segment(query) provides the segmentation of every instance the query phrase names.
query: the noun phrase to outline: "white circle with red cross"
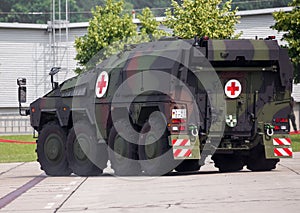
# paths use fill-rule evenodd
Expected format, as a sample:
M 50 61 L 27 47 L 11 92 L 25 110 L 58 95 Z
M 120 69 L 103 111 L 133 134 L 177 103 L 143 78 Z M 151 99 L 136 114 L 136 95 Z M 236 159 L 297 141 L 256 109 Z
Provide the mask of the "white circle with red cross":
M 102 98 L 105 94 L 107 90 L 109 81 L 109 77 L 107 72 L 106 71 L 102 71 L 104 72 L 101 72 L 97 79 L 95 87 L 95 93 L 97 98 Z
M 242 89 L 241 83 L 237 80 L 236 79 L 232 79 L 230 80 L 226 83 L 224 90 L 226 95 L 226 96 L 233 99 L 233 98 L 237 98 L 241 93 Z

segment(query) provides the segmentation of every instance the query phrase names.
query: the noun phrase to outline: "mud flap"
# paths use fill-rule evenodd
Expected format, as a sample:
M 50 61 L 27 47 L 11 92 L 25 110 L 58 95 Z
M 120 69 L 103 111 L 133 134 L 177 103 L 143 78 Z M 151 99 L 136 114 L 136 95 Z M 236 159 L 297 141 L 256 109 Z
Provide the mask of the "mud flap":
M 173 151 L 173 156 L 175 160 L 178 159 L 178 160 L 187 159 L 200 159 L 200 153 L 199 138 L 197 137 L 192 136 L 188 135 L 172 135 L 170 136 L 169 137 L 169 143 L 171 147 L 172 145 Z
M 292 155 L 293 157 L 291 138 L 290 140 L 289 135 L 283 134 L 275 134 L 272 136 L 263 135 L 263 140 L 265 148 L 265 155 L 267 159 L 286 158 L 292 158 Z

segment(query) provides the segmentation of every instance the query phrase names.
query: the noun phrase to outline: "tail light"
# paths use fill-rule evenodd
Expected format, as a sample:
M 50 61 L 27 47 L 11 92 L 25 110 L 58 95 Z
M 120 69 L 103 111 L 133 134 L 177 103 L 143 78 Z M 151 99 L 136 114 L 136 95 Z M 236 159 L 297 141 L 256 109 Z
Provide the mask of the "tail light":
M 185 131 L 186 129 L 186 127 L 184 126 L 180 126 L 179 129 L 181 131 Z
M 287 131 L 289 126 L 288 127 L 289 123 L 289 119 L 287 118 L 275 118 L 273 121 L 275 122 L 274 126 L 274 130 L 277 131 L 281 131 L 279 130 L 286 131 Z
M 289 122 L 288 118 L 276 118 L 275 121 L 277 123 L 288 123 Z
M 172 124 L 177 124 L 186 123 L 186 120 L 184 119 L 172 119 Z
M 278 130 L 276 131 L 280 130 L 280 126 L 276 126 L 278 125 L 274 126 L 274 130 Z

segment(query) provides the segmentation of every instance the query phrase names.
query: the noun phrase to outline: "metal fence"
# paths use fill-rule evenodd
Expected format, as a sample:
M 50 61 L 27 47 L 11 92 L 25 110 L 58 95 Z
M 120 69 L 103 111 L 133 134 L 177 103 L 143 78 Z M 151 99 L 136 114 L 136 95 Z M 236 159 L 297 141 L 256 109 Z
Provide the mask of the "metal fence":
M 30 121 L 28 117 L 24 118 L 25 117 L 15 116 L 6 116 L 0 115 L 0 135 L 5 135 L 24 134 L 31 134 L 33 133 L 33 129 L 30 125 Z

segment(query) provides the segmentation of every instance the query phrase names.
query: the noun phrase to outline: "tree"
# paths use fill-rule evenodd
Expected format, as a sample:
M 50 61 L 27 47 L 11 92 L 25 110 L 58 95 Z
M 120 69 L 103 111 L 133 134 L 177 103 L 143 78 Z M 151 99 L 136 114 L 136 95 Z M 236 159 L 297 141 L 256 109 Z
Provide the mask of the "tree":
M 135 9 L 140 9 L 148 7 L 150 8 L 154 8 L 169 7 L 171 3 L 171 0 L 151 0 L 153 1 L 145 0 L 126 0 L 126 1 L 131 3 L 132 4 L 133 4 Z
M 29 1 L 11 0 L 1 0 L 0 7 L 0 22 L 12 22 L 43 23 L 47 23 L 47 21 L 51 20 L 52 10 L 52 0 L 33 0 Z M 105 0 L 68 0 L 69 10 L 69 17 L 71 22 L 83 22 L 88 20 L 92 16 L 90 12 L 92 8 L 93 9 L 97 6 L 101 6 L 105 5 Z M 154 10 L 156 16 L 162 16 L 165 8 L 170 6 L 172 0 L 154 0 L 150 1 L 146 0 L 124 0 L 124 11 L 131 12 L 133 8 L 139 11 L 143 8 L 147 7 L 152 8 L 157 8 Z M 61 0 L 62 12 L 66 11 L 65 10 L 65 0 Z M 56 10 L 58 13 L 58 0 L 55 0 L 56 6 L 57 6 Z M 63 12 L 61 16 L 64 16 Z
M 169 28 L 173 29 L 174 35 L 184 38 L 192 38 L 197 35 L 198 36 L 207 36 L 211 38 L 229 38 L 233 36 L 235 30 L 235 26 L 238 21 L 239 17 L 236 15 L 237 9 L 231 11 L 231 0 L 225 2 L 227 3 L 221 4 L 223 0 L 185 0 L 180 4 L 173 0 L 172 2 L 173 10 L 169 9 L 166 12 L 166 24 Z
M 102 49 L 107 47 L 114 42 L 122 40 L 128 37 L 130 37 L 137 35 L 136 29 L 136 25 L 132 21 L 132 19 L 129 14 L 122 14 L 123 10 L 123 1 L 118 2 L 114 2 L 114 0 L 107 0 L 105 6 L 97 6 L 92 12 L 93 16 L 89 23 L 87 34 L 82 37 L 77 38 L 75 41 L 75 45 L 77 52 L 76 58 L 79 62 L 80 65 L 86 65 L 92 57 Z
M 78 60 L 80 65 L 88 69 L 96 63 L 101 61 L 111 55 L 123 49 L 126 44 L 133 44 L 148 41 L 152 38 L 156 38 L 167 34 L 162 31 L 157 29 L 159 23 L 156 22 L 154 16 L 149 8 L 144 9 L 142 13 L 138 15 L 141 21 L 141 33 L 138 37 L 137 26 L 132 21 L 131 12 L 126 14 L 123 7 L 124 1 L 117 2 L 113 0 L 106 0 L 106 4 L 103 6 L 97 6 L 92 12 L 93 16 L 89 22 L 88 30 L 87 34 L 82 37 L 77 38 L 75 41 L 75 47 L 77 51 L 76 60 Z M 74 71 L 79 73 L 83 70 L 78 68 Z M 97 53 L 97 59 L 93 58 Z M 98 54 L 102 50 L 102 55 Z M 150 38 L 147 34 L 151 35 Z
M 142 10 L 142 13 L 137 15 L 137 18 L 140 20 L 141 24 L 140 32 L 142 36 L 150 36 L 150 38 L 159 38 L 163 36 L 167 36 L 168 35 L 165 31 L 161 30 L 158 29 L 160 23 L 156 21 L 155 17 L 150 9 L 150 8 L 147 7 Z
M 285 7 L 293 0 L 271 0 L 267 1 L 255 0 L 249 0 L 245 1 L 237 0 L 232 0 L 232 7 L 234 8 L 238 7 L 240 11 L 241 10 L 251 10 L 267 8 L 281 7 Z M 226 0 L 222 0 L 224 1 Z
M 296 69 L 294 75 L 297 78 L 295 79 L 297 83 L 300 82 L 300 72 L 299 74 L 300 68 L 300 20 L 300 0 L 293 0 L 293 2 L 289 5 L 294 7 L 291 12 L 286 12 L 282 11 L 276 12 L 273 15 L 276 22 L 274 26 L 272 26 L 272 28 L 277 30 L 280 32 L 286 32 L 283 36 L 283 40 L 287 41 L 289 48 L 289 54 L 293 63 L 294 63 Z
M 1 0 L 0 11 L 5 13 L 1 15 L 0 20 L 2 22 L 11 22 L 34 23 L 47 23 L 47 21 L 51 20 L 52 10 L 52 0 L 35 0 L 27 1 L 5 0 Z M 74 13 L 78 13 L 80 9 L 77 5 L 75 0 L 68 0 L 69 7 L 68 9 Z M 70 21 L 73 22 L 81 20 L 82 18 L 81 13 L 80 15 L 72 16 L 70 17 Z M 62 1 L 62 15 L 65 19 L 65 1 Z M 56 1 L 56 12 L 58 12 L 58 1 Z M 58 14 L 57 16 L 56 18 L 58 18 Z
M 25 1 L 20 2 L 15 0 L 10 1 L 8 0 L 2 0 L 1 3 L 0 10 L 5 13 L 1 16 L 0 21 L 3 22 L 13 22 L 42 23 L 46 23 L 45 19 L 49 19 L 50 15 L 50 0 L 39 1 L 37 0 L 32 0 L 31 2 Z M 41 12 L 45 13 L 43 15 L 37 14 L 30 14 L 33 12 Z
M 79 15 L 81 13 L 83 13 L 83 19 L 80 19 L 80 17 L 78 17 L 78 14 L 72 14 L 72 16 L 76 16 L 78 21 L 83 22 L 88 21 L 92 16 L 89 11 L 90 11 L 96 7 L 97 6 L 104 6 L 105 4 L 105 0 L 83 0 L 85 1 L 80 0 L 76 0 L 76 4 L 80 9 Z M 124 1 L 124 6 L 125 10 L 132 11 L 133 7 L 134 8 L 132 4 L 127 2 L 127 1 L 128 0 Z
M 126 1 L 131 3 L 136 11 L 140 11 L 144 8 L 148 7 L 151 8 L 152 12 L 158 17 L 160 16 L 164 16 L 165 9 L 171 6 L 171 0 L 150 0 L 152 1 L 146 0 L 126 0 Z M 180 1 L 182 0 L 178 0 Z

